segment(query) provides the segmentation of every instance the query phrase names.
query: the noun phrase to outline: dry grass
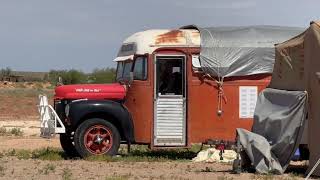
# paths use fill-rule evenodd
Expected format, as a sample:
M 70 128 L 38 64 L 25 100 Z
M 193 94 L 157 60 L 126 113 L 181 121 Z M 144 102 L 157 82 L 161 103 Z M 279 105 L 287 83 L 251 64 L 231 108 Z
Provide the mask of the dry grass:
M 128 174 L 124 175 L 117 175 L 106 177 L 105 180 L 128 180 L 131 176 Z
M 55 172 L 56 166 L 54 164 L 50 164 L 50 163 L 46 165 L 41 169 L 40 168 L 39 173 L 42 174 L 47 175 L 52 172 L 53 173 Z
M 166 150 L 152 151 L 144 147 L 136 146 L 136 150 L 134 148 L 130 154 L 124 154 L 112 157 L 106 155 L 94 156 L 90 156 L 84 159 L 88 161 L 111 162 L 154 162 L 177 161 L 190 161 L 197 153 L 185 150 Z M 4 156 L 14 156 L 20 159 L 34 159 L 54 161 L 69 159 L 66 155 L 61 149 L 53 148 L 42 148 L 44 149 L 39 149 L 31 151 L 32 150 L 17 150 L 13 149 L 3 153 Z M 75 158 L 74 160 L 81 159 L 79 158 Z
M 63 175 L 61 175 L 63 180 L 71 180 L 72 178 L 72 173 L 70 169 L 68 168 L 64 168 L 62 174 Z
M 51 89 L 44 89 L 38 88 L 40 89 L 20 88 L 0 88 L 0 97 L 1 101 L 0 106 L 0 119 L 5 120 L 8 118 L 17 120 L 18 119 L 25 119 L 29 117 L 37 117 L 38 115 L 37 107 L 38 103 L 38 98 L 39 94 L 46 94 L 52 103 L 52 99 L 54 91 Z

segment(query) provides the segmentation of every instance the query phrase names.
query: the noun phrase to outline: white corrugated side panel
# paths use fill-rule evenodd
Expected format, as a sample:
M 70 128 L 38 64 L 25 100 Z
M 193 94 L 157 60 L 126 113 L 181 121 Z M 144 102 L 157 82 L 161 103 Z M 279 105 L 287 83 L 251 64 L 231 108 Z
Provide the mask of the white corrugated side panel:
M 184 145 L 185 128 L 184 126 L 185 122 L 184 117 L 184 101 L 182 97 L 172 97 L 164 98 L 166 97 L 162 97 L 157 99 L 156 115 L 156 119 L 155 132 L 156 138 L 155 145 Z

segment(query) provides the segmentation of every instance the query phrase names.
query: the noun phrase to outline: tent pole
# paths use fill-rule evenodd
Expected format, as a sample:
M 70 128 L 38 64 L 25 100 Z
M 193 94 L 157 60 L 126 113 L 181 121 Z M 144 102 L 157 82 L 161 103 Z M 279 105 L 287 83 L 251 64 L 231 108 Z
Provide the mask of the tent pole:
M 320 163 L 320 157 L 318 160 L 311 170 L 308 174 L 306 178 L 304 179 L 307 180 L 308 180 L 310 176 L 311 176 L 314 171 L 318 166 Z

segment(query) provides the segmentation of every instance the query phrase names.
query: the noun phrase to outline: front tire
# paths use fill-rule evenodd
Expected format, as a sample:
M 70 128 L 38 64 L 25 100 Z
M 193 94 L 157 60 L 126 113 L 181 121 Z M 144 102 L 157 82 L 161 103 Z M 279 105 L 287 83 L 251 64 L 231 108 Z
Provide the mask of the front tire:
M 117 154 L 120 144 L 120 136 L 119 132 L 115 126 L 106 120 L 97 118 L 92 118 L 94 119 L 89 119 L 80 124 L 75 133 L 74 138 L 75 147 L 77 151 L 81 157 L 86 157 L 92 155 L 110 155 L 112 156 Z
M 60 134 L 60 142 L 61 146 L 65 153 L 68 157 L 74 157 L 79 156 L 79 155 L 74 145 L 73 139 L 73 135 L 69 134 L 70 133 L 66 133 L 64 134 Z

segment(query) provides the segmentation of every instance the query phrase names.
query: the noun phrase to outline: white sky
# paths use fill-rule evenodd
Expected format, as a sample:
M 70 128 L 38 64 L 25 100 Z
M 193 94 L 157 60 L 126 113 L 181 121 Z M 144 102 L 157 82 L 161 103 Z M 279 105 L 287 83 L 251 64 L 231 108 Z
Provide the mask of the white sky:
M 319 9 L 320 5 L 320 0 L 203 0 L 199 1 L 191 0 L 91 0 L 0 0 L 0 68 L 10 67 L 14 70 L 27 71 L 47 71 L 51 69 L 67 69 L 74 68 L 88 72 L 95 68 L 108 67 L 114 67 L 112 60 L 116 55 L 123 40 L 128 36 L 138 31 L 156 28 L 176 28 L 193 23 L 200 26 L 213 26 L 230 25 L 234 26 L 245 25 L 275 25 L 307 27 L 312 20 L 320 19 Z

